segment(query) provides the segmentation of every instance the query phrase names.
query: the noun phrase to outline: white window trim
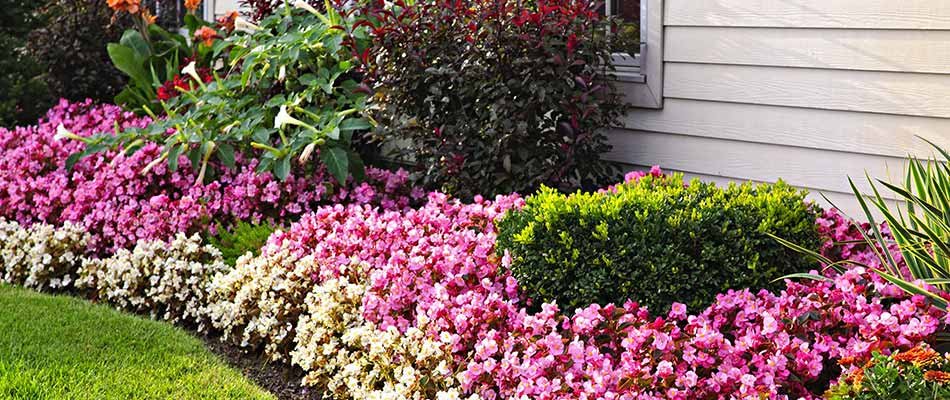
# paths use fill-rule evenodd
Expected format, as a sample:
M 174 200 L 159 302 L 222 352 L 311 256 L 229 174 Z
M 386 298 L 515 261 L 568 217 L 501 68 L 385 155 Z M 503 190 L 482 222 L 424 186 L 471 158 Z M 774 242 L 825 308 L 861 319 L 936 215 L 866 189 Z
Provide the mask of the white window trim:
M 619 89 L 624 93 L 625 99 L 635 107 L 660 109 L 663 105 L 663 13 L 664 6 L 663 0 L 641 0 L 641 10 L 640 33 L 641 42 L 638 54 L 617 53 L 613 55 L 613 60 L 616 67 L 614 78 Z

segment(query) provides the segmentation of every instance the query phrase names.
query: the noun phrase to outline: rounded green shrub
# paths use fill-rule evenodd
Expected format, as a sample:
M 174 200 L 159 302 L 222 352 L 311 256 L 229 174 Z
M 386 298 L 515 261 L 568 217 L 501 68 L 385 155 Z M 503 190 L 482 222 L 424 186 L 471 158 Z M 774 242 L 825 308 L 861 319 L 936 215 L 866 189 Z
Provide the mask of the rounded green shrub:
M 772 185 L 734 184 L 721 188 L 695 179 L 684 186 L 682 174 L 671 176 L 648 176 L 600 192 L 565 195 L 547 187 L 528 198 L 524 209 L 511 211 L 499 224 L 498 252 L 509 251 L 512 258 L 511 270 L 529 297 L 536 301 L 555 301 L 564 309 L 584 307 L 592 303 L 621 303 L 630 299 L 657 311 L 664 310 L 675 301 L 698 308 L 711 303 L 717 294 L 729 289 L 775 287 L 773 280 L 789 273 L 801 272 L 814 267 L 805 256 L 785 247 L 767 234 L 771 234 L 816 249 L 820 243 L 815 224 L 818 208 L 804 199 L 805 193 L 782 182 Z

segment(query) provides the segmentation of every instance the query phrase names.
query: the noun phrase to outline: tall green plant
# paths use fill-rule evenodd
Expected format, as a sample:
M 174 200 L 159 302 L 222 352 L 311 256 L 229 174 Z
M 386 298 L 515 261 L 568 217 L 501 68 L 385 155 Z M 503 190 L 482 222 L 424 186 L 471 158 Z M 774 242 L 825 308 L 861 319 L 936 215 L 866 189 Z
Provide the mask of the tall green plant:
M 903 209 L 891 206 L 881 194 L 873 180 L 869 178 L 873 191 L 872 196 L 862 196 L 851 181 L 851 185 L 865 214 L 872 226 L 872 235 L 866 239 L 886 249 L 889 242 L 876 223 L 871 209 L 879 211 L 889 227 L 893 242 L 898 245 L 910 275 L 905 277 L 897 260 L 887 251 L 877 251 L 884 268 L 878 271 L 881 276 L 912 294 L 921 294 L 931 298 L 944 310 L 948 302 L 933 291 L 911 282 L 907 278 L 923 281 L 935 289 L 942 291 L 950 290 L 950 166 L 946 165 L 950 157 L 948 152 L 927 140 L 942 155 L 943 161 L 935 158 L 924 160 L 912 157 L 909 161 L 904 186 L 898 186 L 879 179 L 878 183 L 899 196 L 905 205 Z
M 193 63 L 181 70 L 195 90 L 181 90 L 180 95 L 159 103 L 166 114 L 145 128 L 103 135 L 88 140 L 87 152 L 120 147 L 130 152 L 149 142 L 163 144 L 163 153 L 151 165 L 167 162 L 170 169 L 177 169 L 180 156 L 187 156 L 193 165 L 200 166 L 198 180 L 211 176 L 212 170 L 205 173 L 209 162 L 216 161 L 227 167 L 234 166 L 236 154 L 258 157 L 258 172 L 271 172 L 280 179 L 286 179 L 294 162 L 306 167 L 318 159 L 336 179 L 342 182 L 351 174 L 360 179 L 364 166 L 353 145 L 357 132 L 371 128 L 370 120 L 361 116 L 368 96 L 360 89 L 354 71 L 354 57 L 343 44 L 346 30 L 353 26 L 356 17 L 343 17 L 331 7 L 323 13 L 301 2 L 297 7 L 284 6 L 279 13 L 264 19 L 259 26 L 246 23 L 239 29 L 252 32 L 231 35 L 213 46 L 215 64 L 224 64 L 210 73 L 210 79 L 200 76 Z
M 839 269 L 842 265 L 851 264 L 866 267 L 909 293 L 923 295 L 929 298 L 940 308 L 946 310 L 949 302 L 937 292 L 946 292 L 950 287 L 950 167 L 947 163 L 950 158 L 950 153 L 931 142 L 927 141 L 944 159 L 931 158 L 926 160 L 910 157 L 905 180 L 901 186 L 867 176 L 872 189 L 872 195 L 864 195 L 857 188 L 853 180 L 849 178 L 851 188 L 870 226 L 870 232 L 860 231 L 865 241 L 878 258 L 880 266 L 874 267 L 851 260 L 835 262 L 825 257 L 780 238 L 775 238 L 785 245 L 812 256 L 829 267 Z M 884 197 L 877 185 L 882 186 L 897 195 L 899 202 L 895 202 Z M 887 249 L 895 243 L 901 251 L 903 264 Z M 873 211 L 879 212 L 890 232 L 886 235 Z M 808 274 L 794 274 L 786 277 L 799 277 L 817 279 L 825 278 Z M 921 281 L 927 285 L 914 283 Z

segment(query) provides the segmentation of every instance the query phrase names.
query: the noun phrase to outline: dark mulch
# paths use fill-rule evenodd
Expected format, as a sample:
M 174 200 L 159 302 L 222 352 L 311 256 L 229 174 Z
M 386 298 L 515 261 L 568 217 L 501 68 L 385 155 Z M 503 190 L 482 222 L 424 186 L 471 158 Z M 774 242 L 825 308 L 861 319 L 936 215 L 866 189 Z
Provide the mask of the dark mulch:
M 198 335 L 205 343 L 207 348 L 224 359 L 230 366 L 241 371 L 246 376 L 262 388 L 274 394 L 279 400 L 322 400 L 321 392 L 314 388 L 302 386 L 301 381 L 303 374 L 303 370 L 292 368 L 287 365 L 269 361 L 259 352 L 249 352 L 239 347 L 221 340 L 219 336 L 209 335 Z

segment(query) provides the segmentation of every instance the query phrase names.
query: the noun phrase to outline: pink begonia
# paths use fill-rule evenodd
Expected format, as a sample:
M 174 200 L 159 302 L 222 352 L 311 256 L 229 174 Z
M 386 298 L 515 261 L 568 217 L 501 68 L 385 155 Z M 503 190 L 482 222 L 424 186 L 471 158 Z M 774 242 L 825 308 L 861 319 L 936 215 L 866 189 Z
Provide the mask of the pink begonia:
M 281 221 L 304 214 L 323 204 L 344 202 L 371 203 L 389 209 L 406 207 L 410 202 L 406 173 L 369 169 L 367 182 L 345 187 L 329 184 L 332 180 L 322 169 L 308 176 L 292 177 L 282 182 L 267 174 L 255 173 L 256 162 L 237 155 L 237 166 L 233 169 L 218 168 L 223 172 L 210 183 L 194 185 L 195 175 L 187 158 L 182 155 L 177 172 L 170 172 L 163 162 L 144 174 L 140 173 L 161 151 L 156 145 L 148 145 L 128 157 L 111 152 L 95 154 L 79 161 L 71 171 L 65 168 L 66 159 L 85 145 L 78 141 L 53 139 L 60 123 L 69 131 L 83 137 L 119 129 L 145 126 L 149 121 L 110 105 L 97 106 L 88 101 L 80 103 L 61 101 L 35 126 L 0 130 L 0 216 L 26 224 L 41 222 L 57 225 L 67 221 L 79 223 L 91 234 L 90 249 L 100 252 L 133 245 L 137 239 L 169 239 L 179 232 L 192 233 L 219 223 L 227 225 L 238 219 L 253 220 L 271 219 Z
M 708 308 L 690 316 L 683 305 L 675 305 L 667 316 L 654 316 L 632 301 L 620 306 L 594 304 L 586 308 L 563 312 L 552 304 L 542 304 L 539 312 L 528 312 L 515 280 L 505 269 L 510 257 L 496 254 L 494 222 L 509 208 L 524 204 L 517 196 L 498 197 L 492 203 L 478 197 L 473 204 L 464 204 L 434 192 L 421 209 L 383 211 L 365 206 L 321 207 L 285 232 L 272 236 L 271 245 L 289 244 L 300 253 L 313 254 L 324 268 L 313 279 L 329 279 L 353 257 L 371 266 L 369 288 L 363 299 L 363 316 L 384 329 L 395 327 L 402 331 L 420 326 L 453 353 L 455 364 L 451 366 L 466 393 L 489 399 L 514 398 L 549 399 L 614 399 L 819 398 L 824 387 L 844 370 L 865 361 L 873 351 L 903 350 L 932 339 L 943 326 L 944 313 L 920 296 L 911 297 L 861 267 L 832 275 L 833 281 L 790 281 L 781 293 L 741 291 L 725 292 Z M 866 259 L 868 255 L 856 246 L 846 255 L 852 259 Z M 828 229 L 843 232 L 849 231 L 832 223 Z

